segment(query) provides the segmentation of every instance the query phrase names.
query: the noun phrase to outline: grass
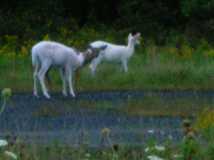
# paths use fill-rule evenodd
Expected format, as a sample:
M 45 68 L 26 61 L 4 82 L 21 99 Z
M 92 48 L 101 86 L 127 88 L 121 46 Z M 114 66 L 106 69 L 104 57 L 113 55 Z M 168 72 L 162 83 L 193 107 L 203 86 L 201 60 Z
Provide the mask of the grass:
M 139 90 L 162 89 L 180 90 L 186 89 L 201 90 L 214 89 L 214 85 L 213 81 L 214 77 L 214 62 L 212 57 L 205 56 L 203 52 L 197 53 L 197 49 L 192 53 L 191 57 L 179 56 L 175 53 L 171 53 L 170 49 L 162 47 L 156 47 L 155 52 L 148 48 L 143 49 L 141 46 L 130 60 L 129 65 L 129 73 L 123 73 L 120 64 L 105 63 L 98 66 L 98 70 L 96 76 L 93 78 L 87 66 L 80 72 L 80 79 L 76 78 L 75 83 L 76 83 L 75 88 L 82 91 L 91 90 L 130 90 L 135 89 Z M 30 55 L 26 56 L 10 56 L 0 55 L 0 75 L 3 75 L 0 80 L 0 88 L 9 87 L 15 92 L 32 91 L 33 82 L 32 77 L 33 70 L 31 66 L 31 60 Z M 61 90 L 61 81 L 56 70 L 51 72 L 51 77 L 53 77 L 53 84 L 51 90 L 57 91 Z
M 95 160 L 100 159 L 107 160 L 111 159 L 112 160 L 117 160 L 124 159 L 122 160 L 136 159 L 136 160 L 140 159 L 147 160 L 149 156 L 155 156 L 160 157 L 165 160 L 184 160 L 188 159 L 193 160 L 212 160 L 214 155 L 213 148 L 213 144 L 208 141 L 207 147 L 204 147 L 199 143 L 197 138 L 189 138 L 185 137 L 182 141 L 177 144 L 173 144 L 172 142 L 168 141 L 164 143 L 160 144 L 156 144 L 156 142 L 152 140 L 147 142 L 144 146 L 127 146 L 115 144 L 111 146 L 103 148 L 91 148 L 84 144 L 77 147 L 72 147 L 72 144 L 60 144 L 56 142 L 44 145 L 40 144 L 25 144 L 22 140 L 18 139 L 12 142 L 9 141 L 7 148 L 9 150 L 17 155 L 18 159 L 27 160 L 62 160 L 66 159 L 87 160 Z M 0 158 L 7 160 L 13 159 L 8 156 L 4 154 L 3 148 L 0 152 Z M 164 148 L 163 150 L 156 149 L 157 146 Z
M 100 148 L 92 148 L 88 146 L 83 142 L 77 148 L 68 143 L 64 144 L 56 142 L 51 142 L 48 144 L 26 143 L 17 137 L 15 138 L 8 135 L 7 138 L 9 145 L 5 147 L 0 146 L 0 159 L 8 160 L 13 159 L 4 152 L 9 151 L 17 155 L 18 159 L 27 160 L 45 160 L 50 159 L 55 160 L 74 159 L 78 160 L 82 159 L 87 160 L 92 160 L 101 159 L 108 160 L 110 159 L 115 160 L 124 159 L 122 160 L 135 159 L 143 159 L 147 160 L 149 156 L 156 156 L 166 160 L 176 159 L 181 160 L 212 160 L 214 155 L 213 144 L 213 134 L 208 133 L 206 126 L 201 128 L 201 124 L 199 121 L 207 122 L 207 115 L 211 115 L 208 121 L 212 118 L 212 114 L 214 113 L 212 108 L 212 110 L 205 110 L 199 117 L 198 122 L 196 122 L 196 128 L 198 123 L 200 123 L 197 134 L 193 133 L 192 135 L 194 125 L 190 121 L 190 125 L 183 126 L 183 131 L 185 128 L 189 132 L 191 136 L 186 133 L 182 141 L 175 144 L 169 139 L 168 141 L 158 144 L 152 139 L 145 142 L 141 141 L 144 145 L 140 146 L 122 145 L 117 144 L 112 141 L 111 136 L 108 136 L 101 131 L 103 138 L 108 138 L 111 142 L 108 147 Z M 111 135 L 111 132 L 107 133 Z M 160 149 L 157 148 L 164 148 Z
M 131 100 L 124 106 L 126 107 L 120 110 L 123 112 L 125 112 L 130 115 L 139 116 L 171 116 L 190 117 L 194 117 L 198 115 L 204 108 L 213 108 L 214 104 L 211 102 L 206 100 L 198 99 L 194 99 L 184 98 L 167 100 L 160 97 L 149 97 L 145 98 L 146 99 L 135 101 L 137 100 Z
M 96 77 L 92 78 L 87 67 L 82 71 L 80 80 L 77 81 L 77 89 L 82 91 L 89 90 L 127 90 L 136 89 L 140 90 L 161 89 L 174 89 L 178 90 L 187 89 L 199 90 L 214 89 L 212 73 L 213 74 L 214 63 L 211 58 L 195 56 L 190 59 L 175 56 L 171 57 L 168 53 L 166 55 L 162 50 L 161 54 L 157 54 L 153 57 L 143 50 L 139 50 L 130 61 L 129 72 L 126 74 L 120 71 L 119 66 L 110 64 L 103 64 L 100 68 Z M 10 142 L 6 149 L 16 153 L 21 160 L 37 160 L 58 159 L 62 160 L 67 159 L 83 159 L 87 160 L 94 159 L 101 159 L 105 160 L 110 159 L 117 160 L 121 159 L 125 160 L 132 159 L 143 159 L 147 160 L 149 155 L 157 155 L 167 160 L 174 159 L 178 159 L 183 160 L 187 159 L 202 160 L 213 160 L 214 151 L 213 148 L 213 127 L 211 131 L 204 131 L 198 130 L 199 137 L 191 138 L 187 142 L 183 141 L 176 145 L 164 144 L 167 150 L 162 153 L 155 151 L 148 153 L 145 152 L 145 147 L 122 146 L 116 147 L 120 149 L 110 148 L 91 149 L 84 145 L 77 148 L 65 145 L 61 146 L 56 143 L 47 145 L 31 144 L 25 144 L 18 139 L 14 142 Z M 115 110 L 119 112 L 131 115 L 158 116 L 193 116 L 197 115 L 205 108 L 213 108 L 213 101 L 209 99 L 193 98 L 183 98 L 166 100 L 164 98 L 152 95 L 148 95 L 142 99 L 129 99 L 119 104 L 116 110 L 114 105 L 114 104 L 108 101 L 70 101 L 64 106 L 65 110 L 56 106 L 53 106 L 48 102 L 33 114 L 33 116 L 59 116 L 65 112 L 70 112 L 70 106 L 74 103 L 78 106 L 88 107 L 93 110 L 101 109 L 102 110 Z M 32 75 L 31 62 L 29 57 L 13 57 L 1 56 L 0 61 L 0 75 L 2 75 L 0 82 L 0 88 L 9 87 L 14 91 L 21 92 L 25 91 L 28 92 L 32 90 Z M 58 74 L 52 73 L 54 84 L 53 90 L 60 90 L 61 84 Z M 1 148 L 0 153 L 0 159 L 9 160 Z M 205 134 L 206 141 L 200 144 L 201 134 Z M 181 158 L 173 158 L 175 154 L 181 155 Z M 201 119 L 208 117 L 203 112 Z M 207 123 L 207 119 L 203 121 Z
M 81 160 L 94 160 L 98 159 L 109 160 L 118 160 L 122 159 L 125 160 L 134 159 L 139 160 L 137 159 L 149 160 L 149 156 L 153 156 L 160 157 L 165 160 L 200 160 L 212 160 L 214 155 L 213 144 L 213 134 L 206 138 L 208 139 L 203 139 L 204 134 L 201 134 L 201 130 L 197 130 L 200 131 L 196 134 L 189 136 L 187 132 L 182 140 L 175 144 L 170 139 L 165 142 L 158 144 L 152 139 L 145 142 L 141 142 L 145 144 L 141 146 L 122 145 L 114 143 L 111 139 L 111 136 L 106 137 L 102 130 L 101 133 L 104 138 L 109 138 L 112 144 L 103 148 L 92 148 L 87 145 L 84 142 L 77 147 L 75 147 L 68 143 L 64 144 L 56 142 L 50 142 L 49 144 L 27 143 L 18 138 L 20 137 L 15 138 L 8 136 L 7 138 L 9 145 L 4 148 L 2 147 L 0 151 L 0 159 L 9 160 L 14 159 L 5 154 L 5 150 L 9 150 L 17 155 L 18 159 L 27 160 L 49 160 L 47 159 L 56 160 L 72 159 Z M 189 125 L 184 128 L 188 128 L 190 134 L 191 132 L 192 124 Z M 205 112 L 199 118 L 206 118 Z M 161 147 L 163 149 L 157 149 Z
M 213 160 L 214 151 L 213 142 L 213 112 L 209 113 L 209 109 L 213 109 L 214 105 L 214 101 L 206 98 L 193 98 L 187 97 L 172 99 L 164 99 L 163 97 L 152 95 L 147 95 L 140 99 L 129 99 L 116 103 L 109 101 L 93 101 L 85 100 L 64 102 L 64 105 L 59 107 L 57 102 L 53 104 L 50 102 L 42 103 L 36 111 L 31 115 L 37 117 L 55 117 L 60 116 L 73 110 L 73 106 L 89 108 L 93 113 L 93 110 L 100 110 L 104 111 L 113 110 L 122 114 L 127 114 L 131 116 L 163 116 L 200 117 L 196 121 L 196 125 L 199 136 L 192 138 L 186 142 L 182 141 L 177 145 L 164 144 L 167 150 L 162 153 L 155 151 L 147 154 L 144 150 L 146 146 L 142 147 L 124 146 L 119 145 L 115 148 L 112 146 L 108 148 L 92 149 L 83 145 L 77 148 L 72 147 L 65 144 L 61 146 L 55 143 L 45 145 L 35 144 L 26 144 L 19 139 L 14 142 L 10 142 L 6 149 L 17 154 L 20 159 L 25 160 L 45 160 L 50 159 L 54 160 L 75 159 L 94 160 L 98 159 L 109 160 L 148 159 L 147 155 L 155 154 L 167 160 L 174 159 L 173 157 L 176 153 L 183 156 L 176 159 Z M 185 45 L 181 47 L 181 51 L 170 45 L 162 47 L 149 44 L 149 45 L 139 47 L 129 63 L 129 73 L 122 72 L 119 64 L 111 64 L 107 63 L 101 64 L 98 68 L 97 75 L 93 78 L 87 66 L 81 71 L 80 78 L 75 80 L 75 87 L 77 91 L 110 90 L 206 90 L 210 90 L 214 89 L 214 60 L 213 62 L 214 53 L 213 49 L 199 46 L 194 49 Z M 15 55 L 9 52 L 3 54 L 0 51 L 0 89 L 7 87 L 11 88 L 15 92 L 32 92 L 33 85 L 31 59 L 29 54 L 22 55 L 20 51 Z M 61 82 L 57 71 L 51 71 L 51 77 L 53 77 L 53 85 L 48 87 L 53 91 L 61 91 Z M 9 158 L 4 154 L 4 150 L 0 147 L 0 159 L 9 160 Z M 204 108 L 208 108 L 208 112 L 202 112 Z M 204 137 L 203 143 L 198 142 Z M 149 147 L 152 143 L 148 142 Z
M 38 109 L 33 113 L 33 117 L 34 116 L 55 117 L 62 116 L 66 113 L 71 113 L 75 111 L 75 109 L 89 109 L 90 113 L 97 112 L 106 112 L 110 111 L 131 116 L 165 116 L 172 117 L 176 116 L 183 117 L 195 117 L 205 109 L 210 109 L 214 108 L 214 101 L 208 98 L 186 97 L 169 98 L 169 97 L 165 98 L 157 95 L 144 95 L 144 97 L 142 98 L 122 100 L 113 101 L 109 100 L 87 100 L 81 99 L 77 101 L 75 100 L 64 100 L 63 102 L 49 101 L 44 102 L 37 106 Z
M 127 159 L 131 159 L 135 158 L 136 159 L 141 159 L 146 156 L 144 155 L 143 154 L 143 150 L 139 148 L 133 147 L 132 148 L 126 147 L 119 147 L 119 151 L 114 151 L 110 148 L 102 149 L 90 149 L 83 146 L 84 147 L 77 148 L 73 148 L 69 146 L 60 146 L 56 144 L 48 145 L 50 146 L 34 145 L 30 145 L 18 144 L 13 147 L 12 151 L 18 154 L 18 157 L 23 160 L 50 160 L 48 159 L 55 160 L 73 159 L 80 160 L 101 159 L 106 160 L 111 159 L 115 160 L 122 159 L 126 160 Z M 5 156 L 0 156 L 3 158 L 7 160 L 9 160 L 10 159 Z
M 121 69 L 120 64 L 103 63 L 99 66 L 95 77 L 92 76 L 88 67 L 86 67 L 81 71 L 80 76 L 75 78 L 74 88 L 78 91 L 122 90 L 142 90 L 146 91 L 153 90 L 210 90 L 214 89 L 214 85 L 213 81 L 214 77 L 214 65 L 212 48 L 203 48 L 200 45 L 194 49 L 189 49 L 191 46 L 183 46 L 180 55 L 177 49 L 171 45 L 159 47 L 152 44 L 148 45 L 137 48 L 135 53 L 129 62 L 129 69 L 128 73 L 124 73 Z M 195 115 L 200 112 L 203 107 L 213 108 L 213 102 L 209 102 L 205 100 L 197 99 L 181 99 L 170 101 L 166 101 L 161 97 L 147 97 L 142 100 L 132 100 L 119 104 L 121 107 L 117 110 L 135 115 L 172 116 L 182 116 Z M 31 63 L 31 58 L 29 54 L 22 55 L 21 53 L 17 53 L 17 55 L 8 52 L 4 54 L 0 53 L 0 73 L 1 77 L 0 82 L 0 89 L 7 87 L 11 88 L 15 92 L 32 92 L 33 85 L 33 81 L 32 77 L 33 71 Z M 61 82 L 59 74 L 57 70 L 53 70 L 50 72 L 52 79 L 52 85 L 47 87 L 52 91 L 61 92 Z M 83 106 L 87 106 L 98 109 L 99 108 L 114 108 L 115 104 L 111 104 L 111 102 L 97 102 L 81 101 L 77 103 L 83 103 Z M 80 104 L 74 104 L 79 106 Z

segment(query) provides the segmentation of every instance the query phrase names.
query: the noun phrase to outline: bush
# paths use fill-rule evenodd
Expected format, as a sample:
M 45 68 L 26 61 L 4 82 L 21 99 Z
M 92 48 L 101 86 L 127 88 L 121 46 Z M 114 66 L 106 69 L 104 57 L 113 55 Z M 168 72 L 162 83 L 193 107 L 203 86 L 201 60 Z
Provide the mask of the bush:
M 195 127 L 196 127 L 197 130 L 201 132 L 203 137 L 209 142 L 214 142 L 214 136 L 213 138 L 214 132 L 214 110 L 207 109 L 205 110 L 201 113 L 198 115 Z

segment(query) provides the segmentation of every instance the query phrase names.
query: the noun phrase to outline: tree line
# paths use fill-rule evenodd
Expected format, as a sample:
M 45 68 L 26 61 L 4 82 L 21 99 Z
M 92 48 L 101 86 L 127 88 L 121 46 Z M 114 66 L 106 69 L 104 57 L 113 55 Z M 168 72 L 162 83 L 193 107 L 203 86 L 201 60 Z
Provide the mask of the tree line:
M 16 35 L 22 38 L 32 37 L 49 32 L 57 33 L 60 27 L 66 27 L 71 30 L 76 31 L 81 28 L 87 26 L 93 26 L 98 28 L 103 26 L 116 29 L 114 30 L 125 30 L 129 31 L 134 30 L 140 31 L 145 37 L 153 37 L 160 41 L 164 41 L 164 37 L 165 37 L 172 33 L 181 33 L 191 37 L 205 38 L 212 42 L 214 35 L 214 0 L 152 0 L 154 1 L 146 0 L 109 0 L 105 1 L 97 0 L 80 0 L 76 1 L 62 0 L 14 0 L 3 0 L 0 6 L 0 35 Z

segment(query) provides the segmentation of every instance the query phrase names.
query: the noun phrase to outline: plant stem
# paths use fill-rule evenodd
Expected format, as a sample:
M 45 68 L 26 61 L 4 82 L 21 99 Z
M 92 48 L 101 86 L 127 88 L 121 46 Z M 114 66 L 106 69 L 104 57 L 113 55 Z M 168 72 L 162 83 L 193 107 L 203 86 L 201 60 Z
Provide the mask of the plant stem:
M 0 116 L 2 114 L 6 106 L 6 100 L 7 99 L 3 98 L 3 102 L 2 106 L 0 110 Z

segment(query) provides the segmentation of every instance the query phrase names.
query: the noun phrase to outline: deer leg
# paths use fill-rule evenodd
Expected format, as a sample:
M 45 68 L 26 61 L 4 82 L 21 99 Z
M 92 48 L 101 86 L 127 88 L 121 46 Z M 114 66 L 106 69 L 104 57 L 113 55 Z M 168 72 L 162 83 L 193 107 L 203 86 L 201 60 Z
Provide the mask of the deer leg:
M 60 68 L 59 71 L 60 71 L 60 75 L 62 80 L 62 94 L 65 96 L 67 96 L 67 90 L 66 79 L 65 72 L 64 68 Z
M 46 61 L 44 62 L 43 62 L 39 71 L 38 76 L 42 89 L 44 96 L 49 99 L 50 97 L 50 96 L 47 91 L 47 89 L 45 85 L 45 81 L 44 83 L 45 79 L 45 75 L 49 68 L 51 64 L 50 61 Z
M 37 97 L 38 97 L 38 86 L 37 88 L 38 80 L 38 74 L 39 66 L 40 65 L 36 64 L 34 70 L 33 78 L 34 80 L 34 84 L 33 95 Z
M 69 90 L 70 96 L 71 94 L 74 98 L 75 96 L 75 94 L 73 89 L 72 80 L 72 72 L 70 68 L 68 69 L 66 69 L 66 78 L 69 86 Z
M 127 60 L 122 60 L 122 66 L 125 72 L 128 72 Z
M 92 75 L 95 75 L 96 70 L 97 66 L 101 63 L 102 59 L 102 57 L 98 56 L 97 58 L 93 59 L 93 60 L 90 65 L 89 67 L 90 67 Z

